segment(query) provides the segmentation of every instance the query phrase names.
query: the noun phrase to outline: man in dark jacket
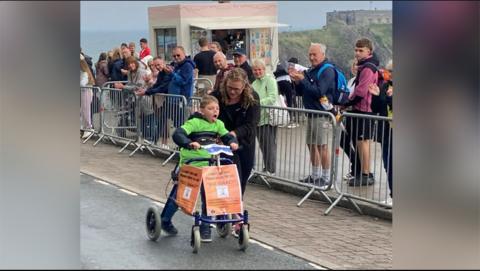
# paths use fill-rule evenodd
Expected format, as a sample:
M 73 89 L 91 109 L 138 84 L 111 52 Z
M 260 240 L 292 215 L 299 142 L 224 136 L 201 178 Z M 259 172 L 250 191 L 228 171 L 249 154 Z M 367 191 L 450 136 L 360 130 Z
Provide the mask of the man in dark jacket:
M 245 51 L 246 50 L 239 48 L 241 49 L 237 49 L 233 54 L 233 58 L 235 65 L 235 67 L 239 67 L 243 69 L 247 74 L 250 83 L 252 83 L 255 79 L 251 66 L 248 64 L 247 57 Z

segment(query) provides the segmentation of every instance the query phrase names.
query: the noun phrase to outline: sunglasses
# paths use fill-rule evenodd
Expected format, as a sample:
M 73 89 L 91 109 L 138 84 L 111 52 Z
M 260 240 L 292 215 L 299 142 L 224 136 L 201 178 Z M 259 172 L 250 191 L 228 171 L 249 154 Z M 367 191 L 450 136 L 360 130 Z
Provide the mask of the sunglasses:
M 172 55 L 172 57 L 177 58 L 175 57 L 180 57 L 182 55 L 179 54 L 175 54 L 177 55 Z

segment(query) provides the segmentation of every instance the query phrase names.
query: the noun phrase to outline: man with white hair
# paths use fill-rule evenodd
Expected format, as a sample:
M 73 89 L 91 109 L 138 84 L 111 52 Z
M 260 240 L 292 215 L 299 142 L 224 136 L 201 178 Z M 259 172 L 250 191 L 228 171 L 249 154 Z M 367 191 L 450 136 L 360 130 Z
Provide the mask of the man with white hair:
M 226 73 L 234 68 L 233 64 L 229 64 L 228 65 L 226 56 L 220 51 L 215 54 L 213 58 L 214 64 L 218 71 L 215 80 L 215 84 L 212 92 L 219 91 L 222 82 L 225 77 Z
M 293 67 L 289 67 L 288 71 L 290 76 L 295 83 L 297 88 L 303 95 L 303 101 L 305 109 L 323 111 L 325 112 L 329 109 L 322 106 L 321 100 L 327 98 L 329 102 L 333 100 L 331 95 L 336 87 L 335 71 L 333 67 L 328 67 L 318 76 L 318 72 L 328 61 L 326 58 L 326 45 L 318 43 L 312 43 L 309 49 L 309 59 L 312 67 L 305 71 L 298 71 Z M 330 153 L 327 146 L 328 140 L 328 135 L 332 133 L 332 124 L 327 116 L 307 114 L 308 118 L 306 143 L 310 151 L 310 156 L 313 172 L 307 178 L 300 180 L 300 182 L 309 183 L 319 186 L 327 186 L 330 182 Z

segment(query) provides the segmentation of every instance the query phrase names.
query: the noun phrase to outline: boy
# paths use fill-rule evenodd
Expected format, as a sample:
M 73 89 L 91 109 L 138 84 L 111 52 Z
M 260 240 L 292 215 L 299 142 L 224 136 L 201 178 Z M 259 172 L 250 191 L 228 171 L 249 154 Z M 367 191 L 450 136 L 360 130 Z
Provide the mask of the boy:
M 219 102 L 214 96 L 206 95 L 202 97 L 200 105 L 200 112 L 196 112 L 180 127 L 176 129 L 172 137 L 174 142 L 181 147 L 179 166 L 184 165 L 185 161 L 192 158 L 210 158 L 211 156 L 207 151 L 201 148 L 202 145 L 215 144 L 219 139 L 225 144 L 230 146 L 233 151 L 238 150 L 238 143 L 235 137 L 231 135 L 225 127 L 223 122 L 217 119 L 219 115 Z M 178 232 L 171 222 L 173 216 L 178 208 L 174 200 L 176 197 L 177 185 L 175 184 L 172 189 L 161 215 L 161 226 L 163 230 L 170 234 L 175 234 Z M 200 233 L 202 242 L 211 242 L 211 232 L 209 223 L 202 223 L 200 226 Z M 206 210 L 204 189 L 202 184 L 201 190 L 202 202 L 202 215 L 206 217 Z M 208 166 L 208 162 L 194 162 L 190 165 L 197 166 Z

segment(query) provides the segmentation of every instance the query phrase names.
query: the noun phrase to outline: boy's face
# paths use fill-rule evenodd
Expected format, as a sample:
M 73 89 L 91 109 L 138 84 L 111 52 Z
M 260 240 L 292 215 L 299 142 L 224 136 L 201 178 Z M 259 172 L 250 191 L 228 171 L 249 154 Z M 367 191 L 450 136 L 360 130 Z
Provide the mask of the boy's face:
M 355 47 L 355 58 L 359 61 L 364 59 L 371 55 L 371 50 L 369 48 L 365 47 Z
M 218 104 L 214 102 L 210 102 L 210 103 L 205 106 L 205 107 L 200 109 L 200 111 L 202 114 L 208 121 L 213 123 L 214 122 L 217 120 L 219 113 L 219 106 Z

